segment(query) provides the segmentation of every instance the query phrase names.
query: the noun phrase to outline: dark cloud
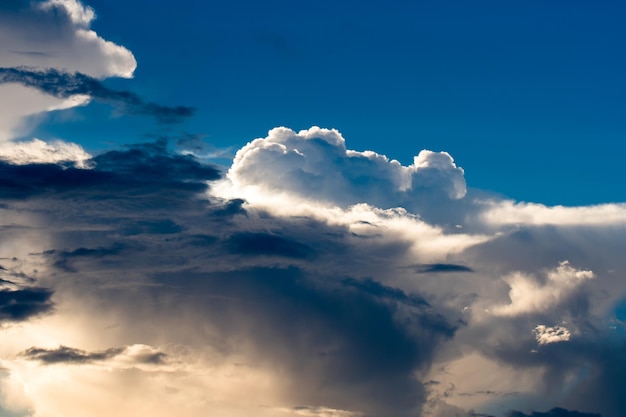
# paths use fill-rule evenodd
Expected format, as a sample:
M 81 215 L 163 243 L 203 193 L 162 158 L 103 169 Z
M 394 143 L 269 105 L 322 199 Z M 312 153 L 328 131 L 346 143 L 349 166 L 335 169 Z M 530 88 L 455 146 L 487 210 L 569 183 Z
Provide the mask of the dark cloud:
M 94 169 L 79 169 L 67 164 L 37 164 L 15 165 L 0 161 L 0 199 L 18 199 L 32 196 L 64 192 L 83 192 L 83 197 L 90 196 L 99 200 L 123 198 L 125 194 L 136 198 L 140 195 L 149 196 L 168 191 L 170 197 L 189 198 L 189 194 L 199 193 L 207 189 L 207 181 L 219 179 L 221 175 L 219 170 L 213 166 L 202 164 L 194 157 L 170 153 L 164 140 L 154 143 L 134 145 L 125 150 L 107 152 L 96 156 L 89 162 Z
M 227 242 L 227 246 L 230 252 L 238 254 L 256 256 L 260 255 L 275 256 L 281 256 L 289 258 L 307 258 L 313 254 L 313 250 L 309 247 L 299 242 L 285 237 L 273 235 L 265 233 L 236 233 L 229 238 Z
M 428 307 L 429 305 L 423 298 L 416 295 L 408 295 L 400 289 L 388 287 L 371 279 L 359 280 L 351 278 L 345 278 L 342 282 L 344 285 L 355 288 L 377 297 L 393 300 L 414 307 Z
M 475 272 L 472 268 L 462 265 L 437 263 L 435 264 L 420 264 L 415 266 L 417 273 L 432 273 L 461 272 Z
M 117 347 L 100 352 L 89 352 L 65 346 L 61 346 L 55 349 L 45 349 L 32 347 L 22 353 L 22 356 L 32 360 L 36 360 L 45 364 L 67 363 L 80 364 L 106 360 L 115 357 L 125 350 Z
M 13 165 L 6 162 L 0 161 L 0 198 L 7 199 L 16 199 L 25 198 L 37 194 L 47 193 L 51 191 L 58 191 L 98 185 L 111 177 L 111 173 L 91 170 L 85 170 L 53 164 L 43 164 Z
M 93 352 L 89 352 L 82 350 L 61 345 L 55 349 L 48 349 L 32 347 L 21 353 L 22 356 L 32 360 L 38 361 L 46 365 L 62 363 L 73 364 L 83 364 L 109 360 L 127 352 L 129 348 L 111 348 L 103 351 Z M 168 355 L 158 351 L 152 352 L 142 352 L 132 356 L 134 362 L 144 364 L 163 364 Z
M 98 101 L 115 106 L 120 111 L 126 114 L 152 116 L 160 123 L 171 124 L 179 123 L 183 120 L 193 115 L 194 109 L 186 106 L 171 107 L 145 101 L 137 95 L 129 91 L 119 91 L 108 88 L 100 81 L 87 75 L 77 72 L 72 74 L 54 69 L 40 70 L 23 67 L 15 68 L 0 68 L 0 84 L 9 83 L 18 83 L 28 87 L 35 88 L 47 94 L 60 98 L 65 98 L 75 95 L 87 95 Z
M 413 377 L 414 370 L 428 366 L 436 346 L 453 335 L 455 327 L 423 306 L 423 302 L 411 302 L 406 310 L 401 310 L 395 300 L 419 300 L 419 296 L 410 297 L 398 290 L 379 287 L 370 282 L 360 286 L 353 280 L 338 281 L 334 278 L 313 275 L 295 267 L 285 269 L 259 268 L 220 273 L 202 273 L 158 274 L 155 281 L 178 293 L 178 304 L 202 308 L 206 317 L 221 317 L 216 323 L 225 340 L 236 340 L 243 336 L 253 341 L 257 356 L 269 358 L 290 375 L 290 379 L 297 382 L 290 394 L 301 403 L 321 403 L 337 409 L 363 410 L 369 415 L 413 415 L 421 406 L 425 397 L 424 386 Z M 305 387 L 323 387 L 323 389 L 301 389 Z
M 17 220 L 0 231 L 6 241 L 33 228 L 31 221 L 18 216 L 30 214 L 45 226 L 45 248 L 28 254 L 50 268 L 44 282 L 70 306 L 81 305 L 85 321 L 105 319 L 118 324 L 111 347 L 140 342 L 160 346 L 172 344 L 244 358 L 247 366 L 273 370 L 283 384 L 284 396 L 295 404 L 311 405 L 294 411 L 316 413 L 331 409 L 361 411 L 366 416 L 410 417 L 422 414 L 431 388 L 422 379 L 438 359 L 476 352 L 514 370 L 540 369 L 546 380 L 537 382 L 537 391 L 546 387 L 545 398 L 559 395 L 563 382 L 582 369 L 589 373 L 576 396 L 557 403 L 568 408 L 599 410 L 606 417 L 621 417 L 625 408 L 619 382 L 626 378 L 623 349 L 603 350 L 597 346 L 608 343 L 600 324 L 589 319 L 596 300 L 584 286 L 552 301 L 554 305 L 517 316 L 500 316 L 481 312 L 510 300 L 509 286 L 500 273 L 513 270 L 523 261 L 498 250 L 525 244 L 514 234 L 471 251 L 446 257 L 419 259 L 404 237 L 394 241 L 381 222 L 359 222 L 355 231 L 372 230 L 367 239 L 357 238 L 349 226 L 331 225 L 307 216 L 278 217 L 245 204 L 243 199 L 226 200 L 207 196 L 211 181 L 221 178 L 220 170 L 190 156 L 175 154 L 163 140 L 100 154 L 89 161 L 91 169 L 41 164 L 18 166 L 0 164 L 0 199 L 5 201 L 4 211 Z M 63 346 L 56 349 L 30 348 L 22 355 L 40 363 L 88 363 L 116 358 L 129 352 L 118 349 L 90 352 Z M 13 321 L 51 310 L 51 290 L 38 297 L 4 291 L 6 309 L 29 306 L 30 313 L 11 312 Z M 539 346 L 532 330 L 537 324 L 560 325 L 579 331 L 573 341 Z M 515 390 L 504 387 L 464 387 L 456 399 L 474 396 L 501 398 Z M 132 357 L 137 363 L 158 364 L 167 359 L 161 352 L 148 350 Z M 510 252 L 527 258 L 543 251 L 535 232 L 531 248 Z M 447 409 L 464 416 L 482 415 L 451 406 Z M 472 322 L 471 313 L 480 309 L 481 321 Z M 541 287 L 547 279 L 542 275 L 532 282 Z M 2 261 L 7 270 L 19 261 Z M 420 263 L 442 258 L 447 263 Z M 563 260 L 558 252 L 549 257 Z M 544 413 L 531 417 L 558 416 Z
M 566 409 L 560 408 L 554 408 L 549 411 L 545 412 L 538 412 L 534 411 L 529 414 L 525 414 L 521 412 L 517 411 L 512 411 L 506 415 L 508 417 L 601 417 L 601 414 L 591 413 L 587 413 L 575 411 L 571 411 Z
M 0 321 L 11 321 L 11 322 L 28 320 L 30 318 L 43 314 L 51 312 L 53 308 L 53 304 L 51 300 L 52 291 L 44 288 L 37 288 L 33 287 L 14 290 L 0 290 Z

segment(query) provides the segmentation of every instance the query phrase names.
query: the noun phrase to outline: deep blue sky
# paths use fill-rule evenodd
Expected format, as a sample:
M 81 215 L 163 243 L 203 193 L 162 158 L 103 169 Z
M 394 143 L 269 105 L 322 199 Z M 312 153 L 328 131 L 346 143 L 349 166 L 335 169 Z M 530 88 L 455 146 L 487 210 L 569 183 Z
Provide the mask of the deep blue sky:
M 626 124 L 626 27 L 623 23 L 626 7 L 622 2 L 558 1 L 371 1 L 359 2 L 315 1 L 230 1 L 89 0 L 98 16 L 92 27 L 102 36 L 132 50 L 139 64 L 133 80 L 107 80 L 109 86 L 135 91 L 149 100 L 172 105 L 192 105 L 199 110 L 193 119 L 172 131 L 206 135 L 206 142 L 218 148 L 230 147 L 234 150 L 273 127 L 283 125 L 298 130 L 315 125 L 340 129 L 350 149 L 371 149 L 407 164 L 423 148 L 448 151 L 465 170 L 468 186 L 495 191 L 519 200 L 568 205 L 626 201 L 622 170 Z M 42 127 L 42 132 L 81 143 L 91 150 L 107 148 L 107 142 L 122 143 L 144 140 L 140 135 L 158 132 L 151 121 L 126 117 L 111 119 L 109 107 L 94 105 L 75 111 L 85 117 L 69 122 L 61 114 Z

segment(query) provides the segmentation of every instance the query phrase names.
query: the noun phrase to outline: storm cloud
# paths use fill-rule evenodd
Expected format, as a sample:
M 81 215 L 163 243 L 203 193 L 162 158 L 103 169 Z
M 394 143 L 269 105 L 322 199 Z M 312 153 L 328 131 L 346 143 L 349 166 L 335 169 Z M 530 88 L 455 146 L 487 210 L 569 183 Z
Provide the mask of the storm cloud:
M 265 415 L 280 415 L 287 410 L 304 415 L 404 416 L 429 415 L 444 417 L 453 411 L 476 415 L 471 409 L 483 399 L 501 398 L 512 409 L 526 409 L 521 405 L 536 404 L 535 409 L 550 409 L 554 388 L 591 368 L 591 376 L 570 387 L 571 395 L 558 405 L 577 407 L 575 392 L 589 385 L 607 386 L 622 375 L 617 368 L 612 373 L 601 359 L 604 341 L 616 335 L 603 327 L 605 312 L 619 299 L 603 297 L 603 291 L 620 284 L 596 262 L 583 269 L 586 259 L 577 256 L 576 246 L 557 245 L 562 233 L 577 233 L 598 242 L 596 250 L 607 246 L 604 232 L 583 229 L 561 230 L 549 236 L 543 227 L 501 232 L 485 237 L 429 226 L 410 213 L 365 206 L 344 209 L 320 207 L 316 212 L 293 204 L 293 215 L 287 215 L 284 206 L 252 204 L 240 198 L 222 198 L 211 190 L 224 181 L 220 169 L 173 151 L 165 140 L 102 153 L 88 160 L 89 170 L 54 164 L 4 165 L 3 213 L 16 225 L 41 225 L 24 236 L 30 250 L 12 254 L 5 248 L 2 256 L 13 256 L 13 270 L 37 270 L 37 284 L 51 290 L 6 290 L 7 322 L 34 318 L 53 329 L 62 321 L 64 331 L 57 330 L 51 346 L 40 347 L 35 339 L 24 339 L 15 363 L 5 365 L 15 373 L 25 372 L 20 360 L 56 366 L 85 365 L 96 366 L 71 372 L 99 372 L 99 365 L 122 371 L 132 366 L 147 374 L 157 370 L 210 384 L 192 369 L 224 369 L 222 384 L 232 384 L 228 363 L 245 364 L 246 374 L 268 379 L 272 383 L 251 393 L 273 399 Z M 602 404 L 589 400 L 587 409 L 611 417 L 619 415 L 621 397 L 606 389 Z M 493 385 L 465 376 L 479 365 L 496 376 L 515 383 Z M 541 260 L 535 254 L 547 247 L 562 248 Z M 431 246 L 437 242 L 464 242 L 461 250 L 449 243 L 436 250 Z M 191 400 L 195 394 L 179 384 L 175 390 Z M 145 356 L 132 356 L 125 346 L 139 346 Z M 17 238 L 14 227 L 5 231 L 6 240 Z M 146 395 L 158 388 L 145 386 Z

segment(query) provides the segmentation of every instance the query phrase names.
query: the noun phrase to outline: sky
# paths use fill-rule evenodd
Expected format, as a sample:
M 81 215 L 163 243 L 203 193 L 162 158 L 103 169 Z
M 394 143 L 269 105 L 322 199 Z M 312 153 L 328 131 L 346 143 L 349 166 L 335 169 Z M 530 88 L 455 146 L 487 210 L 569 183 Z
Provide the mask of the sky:
M 626 414 L 622 385 L 626 380 L 626 195 L 622 186 L 625 74 L 623 6 L 617 2 L 385 2 L 201 1 L 4 0 L 0 8 L 0 417 L 172 416 L 273 417 L 620 417 Z

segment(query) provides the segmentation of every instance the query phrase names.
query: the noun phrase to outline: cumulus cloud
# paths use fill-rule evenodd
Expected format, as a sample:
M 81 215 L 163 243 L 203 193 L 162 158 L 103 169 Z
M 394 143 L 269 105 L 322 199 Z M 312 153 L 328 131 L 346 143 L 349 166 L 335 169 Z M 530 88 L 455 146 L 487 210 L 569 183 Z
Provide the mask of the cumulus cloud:
M 466 194 L 466 187 L 462 169 L 456 166 L 451 156 L 445 152 L 422 151 L 414 159 L 414 163 L 404 167 L 397 161 L 371 151 L 360 152 L 347 149 L 344 139 L 338 131 L 314 127 L 297 133 L 287 128 L 282 127 L 270 130 L 267 137 L 254 140 L 238 151 L 228 175 L 238 188 L 253 187 L 260 188 L 272 192 L 282 192 L 346 207 L 358 203 L 367 203 L 381 208 L 404 207 L 410 210 L 421 203 L 426 204 L 427 200 L 434 197 L 452 199 L 460 199 Z
M 0 34 L 5 41 L 0 48 L 0 59 L 5 67 L 17 67 L 24 66 L 40 68 L 55 68 L 80 72 L 98 78 L 115 76 L 130 78 L 136 67 L 135 59 L 130 50 L 105 40 L 89 27 L 95 16 L 94 10 L 77 0 L 56 0 L 40 1 L 14 0 L 4 3 L 0 8 Z
M 595 278 L 595 274 L 588 270 L 579 270 L 572 267 L 568 261 L 563 261 L 556 269 L 547 272 L 544 283 L 533 276 L 517 272 L 503 278 L 511 287 L 509 294 L 511 300 L 510 304 L 493 309 L 496 314 L 513 315 L 549 310 L 556 307 L 566 297 L 576 291 L 579 285 L 588 280 Z
M 571 336 L 570 331 L 566 328 L 562 326 L 555 326 L 551 327 L 544 325 L 537 325 L 534 329 L 535 334 L 538 345 L 544 345 L 552 343 L 569 341 Z

